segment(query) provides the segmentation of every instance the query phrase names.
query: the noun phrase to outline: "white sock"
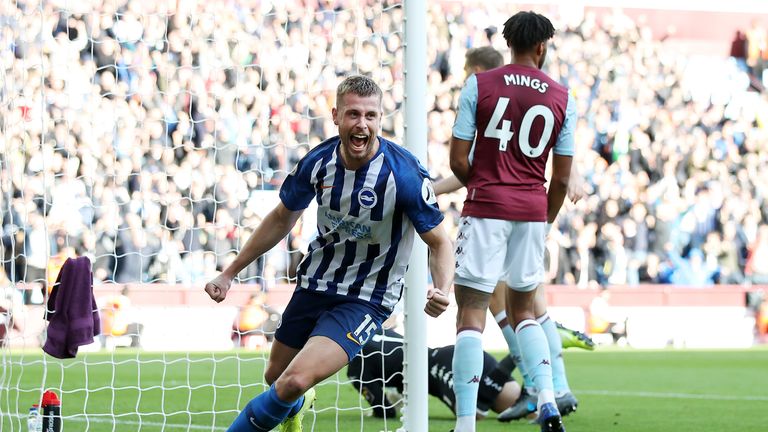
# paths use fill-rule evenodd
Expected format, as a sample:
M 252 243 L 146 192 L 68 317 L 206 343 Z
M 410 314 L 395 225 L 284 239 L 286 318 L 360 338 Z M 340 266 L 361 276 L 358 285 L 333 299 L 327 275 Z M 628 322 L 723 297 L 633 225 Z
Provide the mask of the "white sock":
M 567 379 L 562 353 L 562 340 L 554 322 L 547 313 L 537 318 L 547 338 L 550 354 L 554 390 L 556 394 L 562 394 L 570 392 L 570 388 Z
M 539 401 L 549 402 L 554 400 L 554 393 L 552 377 L 552 372 L 549 348 L 547 338 L 540 324 L 534 320 L 526 319 L 518 324 L 515 330 L 518 340 L 518 344 L 525 348 L 522 350 L 523 360 L 528 368 L 529 373 L 539 393 Z
M 543 390 L 539 392 L 537 406 L 540 411 L 542 405 L 546 403 L 551 403 L 556 404 L 554 392 L 551 390 Z
M 476 424 L 475 419 L 475 415 L 467 416 L 457 417 L 456 424 L 453 432 L 475 432 L 476 430 L 475 428 Z
M 457 417 L 455 432 L 475 432 L 475 420 L 477 409 L 477 398 L 480 379 L 482 375 L 483 365 L 482 333 L 473 329 L 462 329 L 458 332 L 452 362 L 455 399 L 455 409 Z
M 523 378 L 525 387 L 529 389 L 534 389 L 534 384 L 530 376 L 527 372 L 526 364 L 522 360 L 522 355 L 517 340 L 517 336 L 508 321 L 507 315 L 505 311 L 501 311 L 494 317 L 501 330 L 509 349 L 510 354 Z

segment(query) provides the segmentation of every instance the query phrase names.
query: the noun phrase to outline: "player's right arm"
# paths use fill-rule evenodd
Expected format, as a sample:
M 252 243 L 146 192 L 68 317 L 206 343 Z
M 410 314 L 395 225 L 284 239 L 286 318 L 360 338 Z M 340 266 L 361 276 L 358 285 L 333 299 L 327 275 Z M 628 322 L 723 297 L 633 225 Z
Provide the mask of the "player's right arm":
M 207 294 L 218 303 L 224 300 L 235 276 L 243 269 L 260 256 L 272 249 L 280 240 L 286 237 L 316 194 L 312 178 L 312 162 L 307 154 L 285 179 L 279 193 L 280 202 L 264 219 L 254 231 L 246 243 L 230 265 L 221 273 L 204 287 Z
M 470 168 L 469 155 L 472 143 L 472 141 L 465 140 L 452 136 L 450 143 L 450 168 L 456 177 L 462 184 L 466 185 L 469 180 L 470 174 Z
M 205 290 L 211 298 L 217 302 L 224 300 L 235 276 L 257 258 L 270 250 L 282 239 L 286 237 L 301 215 L 304 210 L 291 211 L 281 202 L 271 211 L 253 232 L 244 246 L 229 266 L 210 282 L 206 285 Z

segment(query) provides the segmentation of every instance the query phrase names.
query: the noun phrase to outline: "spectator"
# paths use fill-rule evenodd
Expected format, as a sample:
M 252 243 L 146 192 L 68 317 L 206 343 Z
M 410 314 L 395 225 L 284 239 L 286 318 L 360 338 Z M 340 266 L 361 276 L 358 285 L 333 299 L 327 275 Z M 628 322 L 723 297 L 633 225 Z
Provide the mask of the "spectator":
M 747 64 L 748 42 L 746 35 L 738 29 L 731 43 L 730 56 L 736 60 L 739 67 L 745 71 L 747 71 Z
M 129 345 L 132 349 L 141 347 L 141 335 L 143 331 L 143 324 L 138 321 L 130 301 L 129 295 L 129 289 L 126 287 L 121 290 L 120 294 L 108 296 L 104 298 L 99 299 L 98 303 L 102 328 L 99 337 L 102 348 L 114 347 L 115 338 L 128 337 L 130 340 Z
M 689 252 L 687 259 L 682 257 L 675 251 L 671 249 L 668 255 L 672 264 L 671 271 L 670 282 L 676 285 L 695 287 L 704 287 L 712 285 L 718 274 L 718 269 L 708 267 L 701 250 L 697 248 L 693 248 Z
M 281 318 L 281 314 L 274 308 L 266 304 L 266 295 L 263 291 L 251 295 L 247 303 L 240 308 L 233 324 L 232 335 L 232 340 L 236 347 L 260 348 L 271 342 L 274 338 L 274 333 L 277 328 Z
M 746 35 L 747 41 L 747 55 L 746 62 L 752 74 L 759 78 L 762 74 L 763 62 L 762 60 L 767 48 L 768 36 L 764 27 L 756 19 L 752 21 L 751 26 Z
M 765 265 L 768 263 L 768 224 L 764 224 L 760 226 L 756 239 L 749 248 L 749 254 L 746 265 L 746 273 L 753 284 L 768 284 L 768 266 Z
M 601 334 L 610 334 L 614 343 L 622 344 L 626 344 L 627 332 L 627 318 L 615 309 L 610 303 L 611 292 L 607 287 L 600 287 L 600 294 L 591 301 L 589 308 L 589 331 L 590 335 Z
M 21 330 L 18 319 L 14 314 L 22 308 L 22 295 L 10 289 L 10 282 L 5 275 L 4 271 L 0 266 L 0 348 L 6 347 L 9 343 L 11 330 Z
M 0 178 L 1 260 L 8 276 L 14 282 L 39 279 L 42 245 L 52 245 L 46 257 L 57 253 L 57 235 L 75 251 L 92 253 L 96 282 L 190 282 L 216 270 L 199 268 L 207 262 L 220 269 L 238 246 L 231 232 L 255 227 L 265 192 L 277 189 L 296 161 L 332 130 L 329 112 L 338 77 L 361 71 L 373 74 L 385 89 L 384 110 L 395 111 L 403 106 L 402 7 L 394 1 L 272 2 L 258 8 L 241 3 L 199 2 L 177 6 L 132 0 L 124 2 L 83 2 L 62 11 L 56 2 L 46 2 L 32 15 L 29 2 L 19 1 L 0 6 L 0 61 L 6 69 L 0 95 L 14 103 L 0 105 L 0 120 L 6 144 Z M 634 23 L 617 11 L 604 16 L 586 14 L 580 22 L 560 20 L 545 72 L 571 87 L 578 105 L 577 165 L 590 196 L 573 206 L 552 251 L 551 282 L 576 284 L 657 282 L 662 280 L 668 242 L 680 251 L 703 246 L 712 232 L 722 236 L 719 283 L 742 283 L 746 270 L 747 246 L 755 243 L 758 225 L 768 223 L 768 159 L 768 98 L 747 92 L 749 77 L 725 56 L 700 65 L 641 23 Z M 510 16 L 518 7 L 512 2 L 470 3 L 442 2 L 428 9 L 429 165 L 431 172 L 449 176 L 447 141 L 463 76 L 464 54 L 468 48 L 505 43 L 493 30 L 499 16 Z M 316 225 L 308 218 L 288 243 L 243 273 L 244 282 L 287 282 Z M 734 43 L 734 57 L 741 58 L 742 40 L 746 40 L 745 63 L 759 79 L 768 52 L 764 24 L 757 20 Z M 456 220 L 464 197 L 456 193 L 439 198 L 448 220 Z M 384 135 L 402 136 L 404 124 L 401 110 L 381 123 Z M 703 69 L 724 72 L 703 78 Z M 585 235 L 573 227 L 590 227 Z

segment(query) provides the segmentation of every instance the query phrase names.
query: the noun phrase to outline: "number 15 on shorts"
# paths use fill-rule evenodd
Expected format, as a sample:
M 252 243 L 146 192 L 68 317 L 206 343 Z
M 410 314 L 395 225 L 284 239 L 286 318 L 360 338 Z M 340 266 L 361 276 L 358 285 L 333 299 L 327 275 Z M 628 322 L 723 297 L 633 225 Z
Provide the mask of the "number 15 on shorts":
M 354 332 L 348 332 L 346 337 L 361 346 L 365 344 L 370 337 L 372 332 L 376 330 L 377 324 L 372 318 L 369 314 L 366 314 L 364 319 Z

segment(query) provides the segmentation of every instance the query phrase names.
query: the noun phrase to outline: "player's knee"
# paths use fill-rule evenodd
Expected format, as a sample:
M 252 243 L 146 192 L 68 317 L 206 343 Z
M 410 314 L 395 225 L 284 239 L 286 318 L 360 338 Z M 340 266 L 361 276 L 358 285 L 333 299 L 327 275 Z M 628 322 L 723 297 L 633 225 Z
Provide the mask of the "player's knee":
M 306 392 L 314 383 L 309 375 L 298 373 L 294 373 L 288 372 L 280 376 L 280 386 L 284 394 L 288 394 L 292 397 L 297 397 Z
M 486 319 L 485 314 L 486 316 L 487 305 L 486 308 L 480 309 L 482 308 L 468 307 L 460 308 L 457 314 L 457 329 L 468 327 L 474 328 L 483 331 L 485 326 Z
M 280 370 L 270 361 L 264 373 L 265 382 L 269 385 L 273 384 L 279 377 L 283 370 Z

